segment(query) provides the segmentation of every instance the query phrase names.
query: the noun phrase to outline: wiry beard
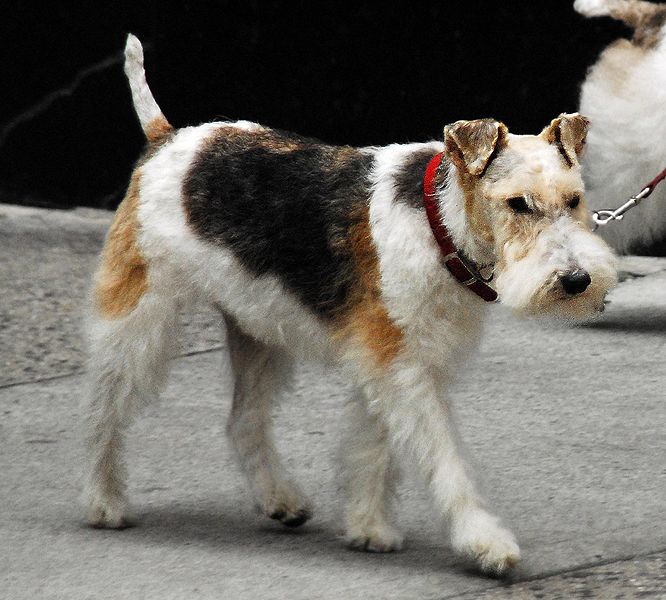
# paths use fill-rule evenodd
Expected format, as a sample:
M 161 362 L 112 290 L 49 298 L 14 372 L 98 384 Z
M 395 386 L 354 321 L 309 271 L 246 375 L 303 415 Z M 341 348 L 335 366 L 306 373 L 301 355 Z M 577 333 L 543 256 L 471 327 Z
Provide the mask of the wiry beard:
M 616 259 L 606 244 L 597 236 L 590 233 L 570 219 L 562 217 L 542 231 L 527 254 L 516 260 L 512 257 L 520 256 L 522 248 L 519 242 L 506 242 L 503 247 L 502 257 L 496 277 L 496 285 L 502 302 L 520 313 L 536 315 L 548 315 L 569 320 L 576 320 L 589 317 L 603 310 L 605 296 L 617 280 Z M 560 275 L 576 269 L 586 270 L 592 282 L 583 293 L 572 295 L 565 292 L 560 281 Z

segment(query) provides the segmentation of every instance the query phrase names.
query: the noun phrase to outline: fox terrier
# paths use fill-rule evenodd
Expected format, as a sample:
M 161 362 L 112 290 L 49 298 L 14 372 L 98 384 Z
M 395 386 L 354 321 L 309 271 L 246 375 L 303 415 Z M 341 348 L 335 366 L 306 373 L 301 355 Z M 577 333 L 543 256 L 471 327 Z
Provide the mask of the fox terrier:
M 637 0 L 576 0 L 573 8 L 587 17 L 610 16 L 621 21 L 634 29 L 633 40 L 619 39 L 606 48 L 595 65 L 590 70 L 582 86 L 580 111 L 592 118 L 583 168 L 590 207 L 597 210 L 614 206 L 635 194 L 666 166 L 666 5 Z M 649 202 L 645 202 L 626 216 L 622 224 L 611 224 L 600 229 L 600 233 L 618 252 L 628 252 L 664 239 L 666 235 L 666 187 L 662 186 L 654 192 Z
M 562 114 L 537 136 L 513 136 L 502 123 L 489 119 L 457 122 L 444 128 L 444 141 L 368 148 L 338 147 L 245 121 L 212 123 L 174 130 L 162 114 L 146 83 L 140 42 L 128 37 L 125 66 L 136 111 L 149 143 L 109 232 L 95 280 L 90 324 L 91 360 L 90 369 L 88 519 L 93 526 L 119 528 L 127 524 L 123 438 L 133 412 L 158 393 L 174 349 L 179 309 L 198 299 L 216 306 L 224 317 L 235 386 L 228 431 L 260 512 L 289 526 L 299 526 L 311 516 L 310 503 L 282 466 L 272 438 L 270 411 L 275 398 L 289 382 L 294 359 L 313 358 L 338 363 L 356 387 L 354 433 L 347 450 L 349 481 L 344 523 L 350 546 L 379 553 L 399 549 L 403 538 L 389 518 L 399 456 L 412 463 L 426 482 L 437 514 L 448 521 L 454 551 L 474 559 L 483 571 L 501 575 L 520 559 L 515 538 L 484 505 L 459 449 L 445 389 L 477 342 L 486 305 L 497 295 L 481 274 L 494 264 L 496 287 L 504 303 L 522 312 L 584 318 L 599 311 L 616 276 L 613 252 L 589 228 L 578 159 L 585 140 L 587 120 L 576 114 Z

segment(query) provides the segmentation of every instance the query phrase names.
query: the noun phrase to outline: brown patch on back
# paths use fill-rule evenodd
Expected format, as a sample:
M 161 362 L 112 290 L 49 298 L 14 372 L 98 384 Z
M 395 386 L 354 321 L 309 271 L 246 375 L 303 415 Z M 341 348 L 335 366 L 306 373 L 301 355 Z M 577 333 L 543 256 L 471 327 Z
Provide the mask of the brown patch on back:
M 386 368 L 399 353 L 403 343 L 403 332 L 391 319 L 381 297 L 381 278 L 377 253 L 372 238 L 369 220 L 369 208 L 365 206 L 349 233 L 349 248 L 354 259 L 355 268 L 354 279 L 346 305 L 340 313 L 337 320 L 340 325 L 336 338 L 353 338 L 370 352 L 377 366 Z
M 259 127 L 249 130 L 232 126 L 221 126 L 210 135 L 204 142 L 204 148 L 214 145 L 216 141 L 222 138 L 228 139 L 251 140 L 253 147 L 257 147 L 264 148 L 272 152 L 289 152 L 303 148 L 304 144 L 302 140 L 297 137 L 290 137 L 268 128 Z
M 97 308 L 107 318 L 120 318 L 130 313 L 136 306 L 147 289 L 147 266 L 137 246 L 138 222 L 137 212 L 138 208 L 140 171 L 134 171 L 126 196 L 118 208 L 107 237 L 100 266 L 96 274 L 94 295 Z
M 290 152 L 302 148 L 303 144 L 295 140 L 283 139 L 268 132 L 260 132 L 257 138 L 258 143 L 257 145 L 273 152 Z

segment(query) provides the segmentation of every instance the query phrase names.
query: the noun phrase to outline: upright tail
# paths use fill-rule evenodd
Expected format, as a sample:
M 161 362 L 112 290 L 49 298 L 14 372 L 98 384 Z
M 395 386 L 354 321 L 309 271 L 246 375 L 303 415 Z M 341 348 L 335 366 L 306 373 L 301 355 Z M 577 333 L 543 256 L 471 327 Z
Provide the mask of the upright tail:
M 162 113 L 147 83 L 144 68 L 143 48 L 139 40 L 136 36 L 129 34 L 126 41 L 124 70 L 129 82 L 134 107 L 145 135 L 149 143 L 158 143 L 174 130 Z

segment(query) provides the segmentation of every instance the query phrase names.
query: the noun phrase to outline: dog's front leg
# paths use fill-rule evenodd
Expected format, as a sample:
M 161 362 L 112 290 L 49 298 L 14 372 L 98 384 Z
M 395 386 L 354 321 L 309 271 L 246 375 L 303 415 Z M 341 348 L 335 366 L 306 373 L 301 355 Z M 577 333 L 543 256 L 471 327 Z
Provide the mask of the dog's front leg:
M 388 441 L 386 428 L 376 415 L 369 414 L 367 399 L 362 392 L 358 391 L 354 400 L 351 433 L 344 446 L 346 461 L 346 477 L 345 538 L 350 547 L 371 552 L 390 552 L 401 549 L 403 536 L 391 523 L 391 507 L 397 475 L 397 470 Z
M 442 398 L 443 385 L 425 368 L 413 365 L 393 366 L 386 376 L 364 387 L 369 401 L 368 409 L 384 423 L 387 429 L 389 442 L 395 450 L 406 454 L 408 460 L 415 462 L 428 486 L 436 510 L 449 521 L 452 546 L 457 553 L 474 559 L 483 572 L 502 574 L 516 564 L 520 557 L 519 548 L 512 533 L 500 525 L 498 518 L 485 510 L 456 442 L 457 437 L 447 403 Z

